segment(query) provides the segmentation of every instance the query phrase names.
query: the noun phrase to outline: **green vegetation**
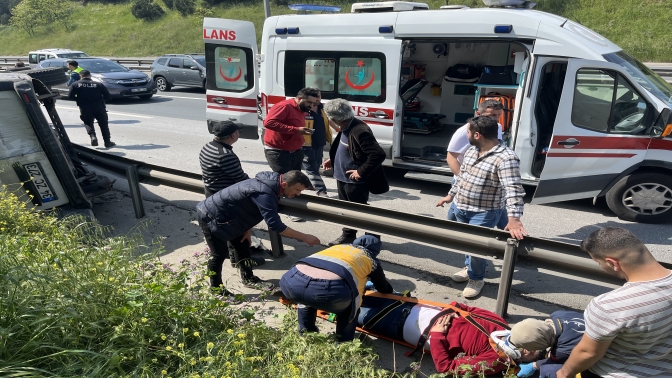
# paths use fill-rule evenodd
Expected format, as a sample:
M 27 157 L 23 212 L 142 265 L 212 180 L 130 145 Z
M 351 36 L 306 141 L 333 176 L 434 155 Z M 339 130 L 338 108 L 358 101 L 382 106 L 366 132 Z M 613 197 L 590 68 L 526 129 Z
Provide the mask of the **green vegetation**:
M 167 13 L 156 21 L 143 21 L 131 16 L 131 3 L 103 4 L 94 2 L 72 3 L 74 10 L 67 23 L 53 23 L 46 27 L 36 26 L 33 31 L 34 36 L 17 26 L 0 26 L 0 43 L 3 47 L 1 55 L 26 55 L 29 50 L 48 47 L 63 47 L 83 50 L 93 55 L 126 57 L 131 56 L 154 56 L 170 52 L 203 51 L 201 30 L 202 18 L 206 16 L 254 21 L 259 36 L 264 17 L 262 0 L 241 0 L 235 1 L 205 0 L 194 2 L 189 0 L 156 0 Z M 562 15 L 585 25 L 608 38 L 642 61 L 672 62 L 672 14 L 667 0 L 624 1 L 620 0 L 537 0 L 538 4 L 536 9 Z M 343 7 L 342 12 L 349 12 L 351 2 L 340 0 L 333 1 L 321 0 L 312 3 L 339 5 Z M 448 0 L 448 4 L 463 4 L 475 7 L 483 6 L 482 0 Z M 293 13 L 284 5 L 273 5 L 271 11 L 273 15 Z M 444 4 L 445 0 L 430 0 L 430 8 L 435 9 Z M 34 2 L 65 1 L 61 0 L 22 0 Z M 1 3 L 16 0 L 0 0 Z M 176 9 L 180 3 L 181 12 Z
M 142 245 L 139 237 L 105 237 L 108 230 L 74 217 L 61 220 L 27 209 L 14 193 L 3 187 L 0 195 L 0 376 L 24 377 L 203 377 L 385 377 L 398 376 L 375 367 L 377 356 L 367 347 L 358 342 L 335 345 L 333 337 L 313 333 L 302 338 L 296 331 L 296 313 L 285 316 L 280 329 L 274 329 L 255 319 L 258 306 L 265 300 L 263 296 L 236 305 L 208 291 L 204 254 L 174 266 L 162 263 L 157 256 L 163 252 L 160 245 Z

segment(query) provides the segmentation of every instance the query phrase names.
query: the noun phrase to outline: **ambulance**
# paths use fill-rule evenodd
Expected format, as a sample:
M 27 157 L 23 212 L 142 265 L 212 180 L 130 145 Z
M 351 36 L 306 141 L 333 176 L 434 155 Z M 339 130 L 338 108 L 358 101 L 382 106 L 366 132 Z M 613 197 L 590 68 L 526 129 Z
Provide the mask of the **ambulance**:
M 257 108 L 259 97 L 262 116 L 277 102 L 294 97 L 302 87 L 319 87 L 324 101 L 343 97 L 351 103 L 357 116 L 368 124 L 387 153 L 386 165 L 408 171 L 407 175 L 431 180 L 452 175 L 445 160 L 447 146 L 453 133 L 472 116 L 478 103 L 487 96 L 509 100 L 502 122 L 504 142 L 520 156 L 523 183 L 536 186 L 533 203 L 545 203 L 604 196 L 609 207 L 620 219 L 657 224 L 672 219 L 672 116 L 671 106 L 672 86 L 603 36 L 567 18 L 530 9 L 530 2 L 515 0 L 483 0 L 490 7 L 445 6 L 432 11 L 425 3 L 395 2 L 355 3 L 350 14 L 283 15 L 266 18 L 261 35 L 261 51 L 257 47 L 257 35 L 252 22 L 205 17 L 203 25 L 207 72 L 207 120 L 232 120 L 246 125 L 243 137 L 258 138 Z

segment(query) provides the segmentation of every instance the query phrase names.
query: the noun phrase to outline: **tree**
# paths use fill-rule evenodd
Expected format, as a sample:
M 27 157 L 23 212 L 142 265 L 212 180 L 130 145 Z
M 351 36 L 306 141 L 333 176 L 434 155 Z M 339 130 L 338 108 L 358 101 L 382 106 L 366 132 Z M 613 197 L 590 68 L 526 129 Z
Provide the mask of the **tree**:
M 168 9 L 175 9 L 174 6 L 174 0 L 163 0 L 164 3 Z
M 70 30 L 70 18 L 74 10 L 74 6 L 70 1 L 64 0 L 23 0 L 13 8 L 10 21 L 10 25 L 17 27 L 34 36 L 36 28 L 50 25 L 55 23 L 63 25 L 68 30 Z
M 165 12 L 159 5 L 154 3 L 153 0 L 137 0 L 132 4 L 131 12 L 136 18 L 141 19 L 147 21 L 152 21 L 157 19 L 163 16 Z
M 175 9 L 184 17 L 185 17 L 194 13 L 196 8 L 195 0 L 173 0 L 173 4 Z

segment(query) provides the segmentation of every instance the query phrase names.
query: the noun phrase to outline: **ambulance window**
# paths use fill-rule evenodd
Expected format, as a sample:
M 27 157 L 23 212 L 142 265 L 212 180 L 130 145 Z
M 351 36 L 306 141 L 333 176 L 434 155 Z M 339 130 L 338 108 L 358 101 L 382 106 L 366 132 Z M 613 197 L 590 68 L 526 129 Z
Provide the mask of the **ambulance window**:
M 338 74 L 338 95 L 377 97 L 381 96 L 382 92 L 382 65 L 380 59 L 368 57 L 345 57 L 339 59 Z
M 324 92 L 334 92 L 335 59 L 307 59 L 305 63 L 305 86 L 318 88 Z
M 207 84 L 209 89 L 220 90 L 234 92 L 242 92 L 248 90 L 254 86 L 254 75 L 248 74 L 254 72 L 253 65 L 254 61 L 251 49 L 236 47 L 211 44 L 206 44 L 206 66 Z
M 635 91 L 627 80 L 615 71 L 585 68 L 578 71 L 576 81 L 571 118 L 574 125 L 599 132 L 619 134 L 641 134 L 647 130 L 654 112 L 644 99 Z
M 168 66 L 171 67 L 176 68 L 180 68 L 181 59 L 175 58 L 171 58 L 168 63 Z

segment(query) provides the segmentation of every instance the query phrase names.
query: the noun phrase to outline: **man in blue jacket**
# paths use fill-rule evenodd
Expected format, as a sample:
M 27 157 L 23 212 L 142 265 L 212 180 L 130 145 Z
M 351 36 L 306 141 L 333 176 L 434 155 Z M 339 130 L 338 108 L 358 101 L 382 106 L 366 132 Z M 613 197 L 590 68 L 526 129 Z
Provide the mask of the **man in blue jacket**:
M 584 313 L 562 310 L 551 313 L 550 319 L 543 320 L 535 319 L 525 319 L 512 327 L 509 341 L 517 347 L 530 351 L 545 351 L 548 347 L 550 350 L 547 357 L 531 363 L 522 365 L 517 377 L 529 377 L 539 370 L 539 378 L 555 378 L 557 373 L 582 338 L 585 331 Z
M 227 241 L 233 245 L 243 284 L 256 289 L 272 290 L 274 285 L 264 282 L 253 273 L 250 255 L 251 231 L 254 226 L 264 219 L 269 229 L 288 237 L 301 240 L 310 246 L 321 243 L 317 237 L 294 230 L 283 224 L 277 210 L 278 203 L 281 196 L 291 198 L 299 195 L 304 189 L 312 189 L 312 185 L 306 175 L 296 170 L 282 174 L 271 172 L 259 172 L 255 178 L 242 181 L 223 189 L 196 205 L 198 220 L 211 254 L 207 269 L 212 272 L 210 278 L 211 287 L 219 290 L 226 295 L 230 294 L 223 286 L 221 271 L 224 262 L 228 254 Z

